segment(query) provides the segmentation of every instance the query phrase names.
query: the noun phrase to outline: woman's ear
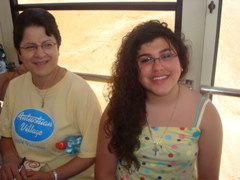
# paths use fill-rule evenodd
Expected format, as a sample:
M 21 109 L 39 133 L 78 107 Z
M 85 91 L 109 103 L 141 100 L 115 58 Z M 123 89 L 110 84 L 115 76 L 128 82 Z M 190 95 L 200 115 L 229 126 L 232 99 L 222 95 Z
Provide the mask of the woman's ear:
M 15 49 L 17 54 L 20 61 L 23 62 L 21 56 L 21 54 L 19 50 Z

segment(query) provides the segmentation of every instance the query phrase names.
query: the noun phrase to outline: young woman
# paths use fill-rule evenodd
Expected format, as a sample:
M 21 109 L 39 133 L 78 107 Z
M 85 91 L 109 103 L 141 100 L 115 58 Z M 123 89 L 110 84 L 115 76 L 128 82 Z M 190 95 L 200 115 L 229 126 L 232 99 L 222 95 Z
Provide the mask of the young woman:
M 59 180 L 68 179 L 77 180 L 81 179 L 86 180 L 93 180 L 93 165 L 95 161 L 97 139 L 99 123 L 101 112 L 97 98 L 90 87 L 82 78 L 62 67 L 58 66 L 59 50 L 61 43 L 61 37 L 54 17 L 48 11 L 41 9 L 25 9 L 18 17 L 14 25 L 14 44 L 20 58 L 28 72 L 10 81 L 5 97 L 0 122 L 0 134 L 2 137 L 0 143 L 0 150 L 3 160 L 3 165 L 0 171 L 0 180 L 14 179 L 19 180 L 23 179 L 34 180 L 48 180 L 52 179 Z M 80 152 L 75 154 L 69 154 L 64 151 L 56 148 L 55 144 L 70 136 L 82 136 L 83 138 L 80 148 Z M 18 169 L 22 158 L 25 158 L 40 168 L 40 171 L 27 171 L 24 167 L 20 170 Z
M 121 180 L 125 179 L 142 180 L 184 180 L 207 179 L 218 180 L 221 153 L 222 139 L 222 127 L 220 117 L 214 105 L 200 94 L 179 83 L 188 70 L 189 59 L 188 58 L 188 49 L 184 44 L 184 40 L 180 34 L 174 33 L 168 28 L 166 23 L 157 21 L 150 21 L 139 25 L 132 30 L 128 35 L 124 37 L 122 45 L 118 51 L 117 58 L 112 69 L 112 78 L 109 95 L 110 102 L 103 115 L 101 120 L 99 133 L 95 174 L 97 180 Z

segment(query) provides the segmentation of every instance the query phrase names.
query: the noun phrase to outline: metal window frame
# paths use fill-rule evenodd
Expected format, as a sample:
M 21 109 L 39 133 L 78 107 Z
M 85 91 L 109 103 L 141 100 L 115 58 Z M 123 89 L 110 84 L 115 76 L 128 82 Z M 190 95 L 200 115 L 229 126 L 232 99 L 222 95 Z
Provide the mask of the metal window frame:
M 145 10 L 152 11 L 175 11 L 175 32 L 176 30 L 180 32 L 181 32 L 182 22 L 182 6 L 183 0 L 177 0 L 177 2 L 106 2 L 78 3 L 53 3 L 31 4 L 18 4 L 18 0 L 10 0 L 10 3 L 12 15 L 13 22 L 19 13 L 19 12 L 27 8 L 42 8 L 48 10 L 124 10 L 137 10 L 141 11 Z

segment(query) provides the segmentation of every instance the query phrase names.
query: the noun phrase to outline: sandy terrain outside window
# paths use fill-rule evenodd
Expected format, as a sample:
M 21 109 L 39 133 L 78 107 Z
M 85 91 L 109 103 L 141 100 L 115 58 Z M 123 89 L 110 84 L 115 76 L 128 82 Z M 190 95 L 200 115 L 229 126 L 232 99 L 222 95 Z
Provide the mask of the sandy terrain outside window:
M 102 75 L 110 76 L 110 71 L 112 64 L 116 58 L 117 51 L 120 46 L 122 39 L 133 27 L 142 22 L 154 19 L 167 22 L 170 28 L 174 30 L 175 16 L 175 12 L 171 11 L 63 11 L 50 11 L 56 18 L 62 37 L 62 44 L 60 48 L 60 53 L 59 64 L 74 72 Z M 105 83 L 89 81 L 88 82 L 94 90 L 99 99 L 103 109 L 106 107 L 107 102 L 103 96 Z
M 221 21 L 219 44 L 217 58 L 217 64 L 215 78 L 215 82 L 214 86 L 232 88 L 236 89 L 240 89 L 240 82 L 239 78 L 240 72 L 240 64 L 239 60 L 240 54 L 240 42 L 240 16 L 239 12 L 240 6 L 240 0 L 235 0 L 227 1 L 223 0 L 222 14 Z M 239 153 L 240 145 L 240 97 L 220 96 L 215 95 L 213 98 L 213 102 L 216 106 L 219 112 L 222 119 L 224 135 L 223 142 L 223 151 L 221 167 L 221 175 L 220 180 L 240 180 L 240 165 L 239 167 L 240 157 Z

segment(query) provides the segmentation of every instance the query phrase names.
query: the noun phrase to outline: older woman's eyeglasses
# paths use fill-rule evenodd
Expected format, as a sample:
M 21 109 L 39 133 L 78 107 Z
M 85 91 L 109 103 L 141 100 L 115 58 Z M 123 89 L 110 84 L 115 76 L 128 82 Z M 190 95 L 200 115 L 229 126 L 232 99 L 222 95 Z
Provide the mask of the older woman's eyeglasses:
M 19 48 L 23 49 L 28 52 L 36 52 L 36 51 L 38 48 L 40 46 L 43 50 L 44 51 L 50 50 L 51 48 L 57 44 L 58 43 L 50 42 L 44 42 L 43 44 L 39 45 L 33 43 L 34 44 L 29 44 L 25 45 L 22 47 Z
M 168 53 L 163 55 L 162 55 L 158 58 L 149 57 L 144 55 L 145 56 L 140 56 L 137 61 L 139 66 L 142 67 L 148 67 L 153 65 L 155 61 L 155 60 L 159 60 L 160 62 L 163 66 L 166 65 L 174 60 L 177 55 L 172 53 Z

